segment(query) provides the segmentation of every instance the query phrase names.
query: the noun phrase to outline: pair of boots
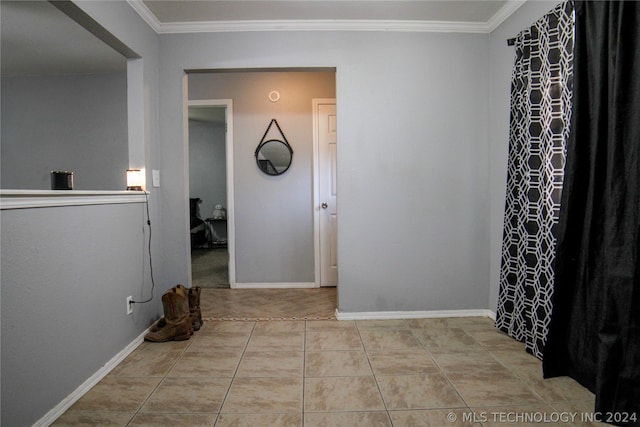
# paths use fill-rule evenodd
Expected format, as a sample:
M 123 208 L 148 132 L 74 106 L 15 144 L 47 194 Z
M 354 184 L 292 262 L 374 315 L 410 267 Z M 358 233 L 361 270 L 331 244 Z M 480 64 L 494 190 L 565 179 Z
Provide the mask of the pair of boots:
M 160 319 L 151 327 L 150 332 L 145 335 L 145 340 L 155 342 L 164 342 L 172 340 L 178 341 L 183 340 L 188 340 L 193 333 L 201 328 L 202 324 L 202 320 L 200 308 L 200 299 L 201 287 L 196 287 L 188 289 L 181 285 L 177 285 L 166 292 L 162 297 L 164 317 Z

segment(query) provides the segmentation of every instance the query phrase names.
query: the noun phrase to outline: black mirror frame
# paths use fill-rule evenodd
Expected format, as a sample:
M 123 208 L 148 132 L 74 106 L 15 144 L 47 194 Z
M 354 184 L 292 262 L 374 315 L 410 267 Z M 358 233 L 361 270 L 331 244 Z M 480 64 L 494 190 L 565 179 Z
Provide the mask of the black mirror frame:
M 286 172 L 290 167 L 292 163 L 293 155 L 293 151 L 290 145 L 284 141 L 276 139 L 269 139 L 271 140 L 264 141 L 259 144 L 255 152 L 256 162 L 260 170 L 264 173 L 268 175 L 275 176 L 280 175 Z M 258 158 L 258 155 L 261 149 L 267 144 L 272 142 L 276 142 L 281 144 L 287 148 L 289 152 L 289 161 L 287 165 L 283 170 L 278 172 L 269 159 L 265 160 L 271 165 L 273 172 L 267 167 L 265 168 L 264 161 Z
M 293 157 L 293 150 L 286 138 L 279 125 L 276 120 L 277 119 L 272 119 L 254 153 L 256 159 L 256 163 L 261 171 L 266 174 L 272 176 L 277 176 L 282 174 L 286 172 L 290 167 L 292 163 Z M 264 165 L 258 157 L 259 152 L 264 146 L 271 142 L 278 142 L 285 146 L 289 151 L 289 161 L 285 169 L 279 172 L 272 163 L 271 166 L 274 172 L 271 172 L 268 167 L 265 169 Z M 274 122 L 275 124 L 283 139 L 284 140 L 274 139 L 270 139 L 265 141 L 266 136 Z

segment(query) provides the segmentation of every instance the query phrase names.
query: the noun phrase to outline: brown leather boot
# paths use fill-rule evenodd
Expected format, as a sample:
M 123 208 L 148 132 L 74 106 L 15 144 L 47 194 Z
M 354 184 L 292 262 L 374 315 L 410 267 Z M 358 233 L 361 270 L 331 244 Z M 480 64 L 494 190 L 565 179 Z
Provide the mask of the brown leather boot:
M 155 342 L 164 342 L 172 340 L 188 340 L 193 332 L 190 318 L 188 298 L 184 291 L 184 287 L 181 288 L 175 287 L 165 293 L 162 298 L 165 323 L 165 326 L 155 331 L 147 333 L 144 340 Z
M 161 317 L 158 321 L 154 323 L 150 329 L 150 332 L 156 332 L 165 327 L 166 325 L 166 321 L 165 317 Z M 170 289 L 166 292 L 171 292 L 173 288 L 177 291 L 181 292 L 185 295 L 189 295 L 188 294 L 187 288 L 180 284 L 179 284 L 172 288 Z
M 201 287 L 193 287 L 188 289 L 188 297 L 189 303 L 190 317 L 193 329 L 197 331 L 201 328 L 202 324 L 202 319 L 200 307 L 200 301 Z

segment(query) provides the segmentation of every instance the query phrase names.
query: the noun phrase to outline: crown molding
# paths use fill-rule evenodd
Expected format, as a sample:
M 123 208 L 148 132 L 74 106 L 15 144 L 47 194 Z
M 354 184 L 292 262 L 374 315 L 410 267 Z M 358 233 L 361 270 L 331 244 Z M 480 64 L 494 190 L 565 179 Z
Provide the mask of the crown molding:
M 148 8 L 141 0 L 126 0 L 127 2 L 153 30 L 157 33 L 161 33 L 162 24 L 157 18 Z
M 526 0 L 509 0 L 493 17 L 489 19 L 486 24 L 488 34 L 492 32 L 499 26 L 517 10 L 526 3 Z
M 261 21 L 253 20 L 251 21 L 217 21 L 161 24 L 159 33 L 196 33 L 219 32 L 251 32 L 266 31 L 270 32 L 281 31 L 383 31 L 406 32 L 449 32 L 486 33 L 486 24 L 482 23 L 464 22 L 422 21 L 370 20 L 267 20 Z
M 490 33 L 526 2 L 526 0 L 509 0 L 488 22 L 404 20 L 246 20 L 161 23 L 141 0 L 125 0 L 157 34 L 198 33 L 227 32 L 265 32 L 288 31 L 375 31 L 398 32 L 430 32 L 453 33 Z

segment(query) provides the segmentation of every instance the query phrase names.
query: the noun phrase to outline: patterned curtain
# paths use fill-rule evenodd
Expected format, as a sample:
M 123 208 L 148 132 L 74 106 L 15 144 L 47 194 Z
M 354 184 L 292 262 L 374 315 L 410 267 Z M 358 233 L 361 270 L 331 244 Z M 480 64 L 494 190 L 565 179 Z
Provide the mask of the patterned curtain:
M 574 27 L 573 2 L 568 1 L 561 4 L 529 28 L 521 32 L 515 39 L 516 57 L 512 76 L 510 130 L 505 216 L 502 247 L 502 258 L 496 327 L 519 341 L 525 342 L 527 351 L 542 359 L 552 308 L 555 247 L 556 241 L 554 228 L 558 221 L 566 151 L 566 147 L 571 119 L 573 64 L 573 33 Z

